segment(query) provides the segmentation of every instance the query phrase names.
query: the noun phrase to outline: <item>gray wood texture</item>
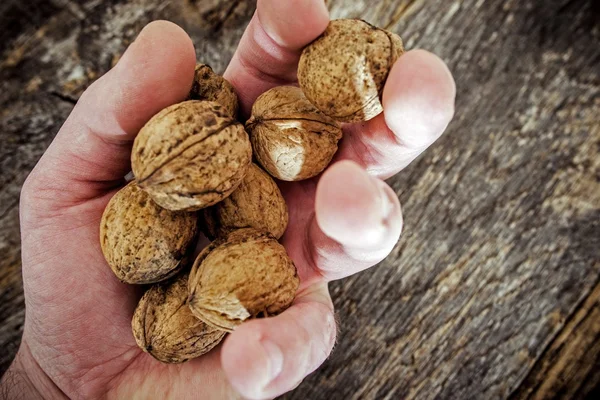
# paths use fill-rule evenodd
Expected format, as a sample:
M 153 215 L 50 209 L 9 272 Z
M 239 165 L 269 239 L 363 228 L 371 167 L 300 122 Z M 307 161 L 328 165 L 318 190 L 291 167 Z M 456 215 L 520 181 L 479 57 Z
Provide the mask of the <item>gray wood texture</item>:
M 339 318 L 338 344 L 329 360 L 285 398 L 294 399 L 410 399 L 599 398 L 600 371 L 600 2 L 589 0 L 329 0 L 332 18 L 358 17 L 401 34 L 407 48 L 424 48 L 439 54 L 449 65 L 457 80 L 457 115 L 444 136 L 411 166 L 389 181 L 400 197 L 405 215 L 405 232 L 392 254 L 378 267 L 330 285 Z M 169 19 L 181 25 L 193 38 L 199 59 L 222 73 L 256 5 L 245 0 L 81 0 L 7 0 L 0 9 L 0 109 L 0 372 L 8 366 L 18 346 L 24 315 L 19 249 L 18 203 L 20 187 L 85 88 L 113 65 L 144 24 L 154 19 Z

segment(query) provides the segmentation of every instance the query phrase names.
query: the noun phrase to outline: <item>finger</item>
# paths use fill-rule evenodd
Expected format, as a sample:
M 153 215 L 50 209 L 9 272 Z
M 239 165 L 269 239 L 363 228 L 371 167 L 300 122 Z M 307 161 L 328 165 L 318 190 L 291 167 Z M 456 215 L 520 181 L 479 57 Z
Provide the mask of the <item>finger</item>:
M 346 159 L 353 160 L 366 168 L 369 173 L 382 178 L 386 178 L 393 175 L 405 167 L 440 137 L 453 117 L 456 88 L 451 74 L 444 62 L 436 56 L 423 50 L 412 50 L 400 57 L 391 70 L 383 92 L 383 101 L 384 113 L 366 123 L 347 126 L 336 160 Z
M 242 396 L 252 399 L 272 398 L 293 389 L 309 374 L 315 370 L 329 355 L 335 342 L 336 330 L 332 304 L 326 283 L 319 283 L 299 293 L 292 307 L 276 317 L 249 321 L 238 328 L 226 339 L 221 352 L 222 367 L 231 384 Z
M 302 220 L 299 224 L 300 229 L 307 233 L 289 232 L 283 238 L 283 242 L 291 256 L 297 263 L 302 285 L 308 285 L 321 279 L 329 280 L 340 279 L 372 266 L 382 260 L 391 252 L 398 240 L 402 229 L 402 218 L 400 204 L 395 192 L 384 182 L 370 175 L 357 164 L 349 161 L 341 161 L 330 166 L 321 177 L 316 188 L 314 209 L 316 214 L 306 215 L 290 214 L 290 227 L 293 219 Z
M 53 201 L 75 202 L 97 196 L 111 182 L 121 179 L 130 170 L 130 144 L 140 128 L 155 114 L 162 109 L 185 98 L 191 86 L 194 71 L 195 55 L 193 44 L 187 34 L 177 26 L 167 21 L 157 21 L 146 26 L 115 67 L 86 90 L 49 148 L 34 171 L 32 178 L 52 193 Z
M 238 94 L 243 115 L 248 115 L 255 99 L 261 94 L 272 87 L 294 83 L 297 79 L 296 71 L 299 58 L 303 47 L 318 37 L 326 28 L 329 22 L 329 16 L 324 0 L 259 0 L 257 4 L 257 11 L 247 28 L 233 57 L 224 75 L 234 86 Z

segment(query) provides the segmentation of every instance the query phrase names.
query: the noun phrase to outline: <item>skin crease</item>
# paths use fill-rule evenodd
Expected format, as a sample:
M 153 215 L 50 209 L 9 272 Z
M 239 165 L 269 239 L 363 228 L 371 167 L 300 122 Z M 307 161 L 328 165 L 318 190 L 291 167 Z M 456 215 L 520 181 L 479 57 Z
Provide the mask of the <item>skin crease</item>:
M 384 113 L 366 124 L 347 126 L 336 161 L 319 179 L 281 185 L 290 211 L 289 229 L 281 240 L 298 268 L 301 285 L 293 306 L 277 317 L 251 321 L 240 326 L 219 347 L 202 357 L 180 365 L 161 365 L 137 347 L 131 332 L 131 317 L 141 290 L 137 287 L 122 284 L 113 276 L 100 251 L 98 228 L 102 212 L 129 169 L 130 143 L 143 124 L 160 110 L 185 98 L 192 82 L 196 59 L 192 42 L 182 30 L 169 22 L 154 22 L 145 28 L 114 69 L 91 86 L 84 94 L 23 187 L 21 201 L 21 226 L 24 287 L 27 310 L 22 345 L 2 388 L 10 394 L 24 393 L 26 398 L 130 398 L 134 396 L 164 398 L 271 398 L 294 388 L 326 359 L 334 345 L 336 328 L 327 281 L 346 277 L 377 263 L 389 253 L 399 237 L 402 224 L 400 205 L 394 192 L 379 179 L 397 173 L 438 138 L 453 115 L 455 85 L 444 63 L 435 56 L 423 51 L 408 51 L 392 69 L 383 95 Z M 271 87 L 292 82 L 301 48 L 319 35 L 327 26 L 328 16 L 322 0 L 258 0 L 258 8 L 225 75 L 240 94 L 242 116 L 247 116 L 254 98 Z M 332 193 L 328 186 L 352 181 L 353 196 Z M 356 232 L 356 237 L 347 237 L 348 228 Z

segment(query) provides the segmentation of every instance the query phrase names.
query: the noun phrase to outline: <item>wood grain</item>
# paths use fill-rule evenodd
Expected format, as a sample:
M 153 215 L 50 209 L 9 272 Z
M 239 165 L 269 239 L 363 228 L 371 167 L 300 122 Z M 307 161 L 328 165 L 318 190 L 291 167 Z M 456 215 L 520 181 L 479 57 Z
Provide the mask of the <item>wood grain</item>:
M 600 377 L 600 282 L 572 316 L 559 334 L 536 363 L 520 387 L 511 397 L 515 399 L 539 399 L 554 398 L 569 399 L 582 398 L 585 394 L 595 399 L 599 393 L 597 386 L 595 389 L 596 393 L 592 392 Z
M 333 18 L 358 17 L 401 34 L 407 48 L 424 48 L 439 54 L 454 72 L 458 90 L 456 116 L 445 135 L 414 164 L 389 181 L 402 200 L 405 219 L 405 233 L 390 257 L 375 268 L 330 285 L 340 321 L 338 343 L 328 362 L 285 398 L 337 399 L 446 398 L 581 398 L 598 394 L 600 245 L 600 50 L 600 7 L 596 0 L 328 0 Z M 256 5 L 253 1 L 233 0 L 178 1 L 136 0 L 105 1 L 35 0 L 35 13 L 12 0 L 0 6 L 0 21 L 11 21 L 0 43 L 0 272 L 0 370 L 5 369 L 17 348 L 24 315 L 19 253 L 18 202 L 20 186 L 88 84 L 107 71 L 146 23 L 158 17 L 175 21 L 191 34 L 200 59 L 222 73 Z

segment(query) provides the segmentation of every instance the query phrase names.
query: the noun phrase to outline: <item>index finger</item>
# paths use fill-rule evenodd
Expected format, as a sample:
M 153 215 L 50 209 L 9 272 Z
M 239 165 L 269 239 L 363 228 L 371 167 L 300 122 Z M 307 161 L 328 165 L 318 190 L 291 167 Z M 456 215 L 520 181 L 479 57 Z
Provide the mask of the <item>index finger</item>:
M 276 86 L 294 84 L 297 79 L 297 66 L 303 47 L 318 37 L 326 28 L 329 22 L 329 16 L 324 0 L 258 0 L 257 11 L 248 26 L 232 59 L 224 75 L 232 84 L 235 88 L 239 97 L 242 115 L 247 116 L 250 112 L 253 103 L 258 96 L 269 89 Z

